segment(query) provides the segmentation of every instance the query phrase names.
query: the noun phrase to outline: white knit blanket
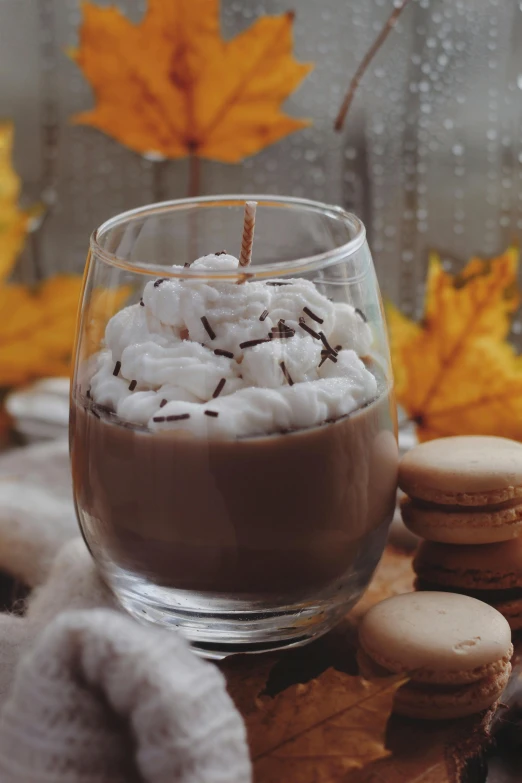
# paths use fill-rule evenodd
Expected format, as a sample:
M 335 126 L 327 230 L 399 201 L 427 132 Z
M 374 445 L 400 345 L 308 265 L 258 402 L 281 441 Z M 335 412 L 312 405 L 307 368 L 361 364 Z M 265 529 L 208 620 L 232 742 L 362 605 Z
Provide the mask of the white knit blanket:
M 244 724 L 227 693 L 224 679 L 215 666 L 196 657 L 180 634 L 138 624 L 119 610 L 97 574 L 83 541 L 78 536 L 71 495 L 67 443 L 60 441 L 19 450 L 0 458 L 0 567 L 33 588 L 24 618 L 0 613 L 0 783 L 247 783 L 252 780 Z

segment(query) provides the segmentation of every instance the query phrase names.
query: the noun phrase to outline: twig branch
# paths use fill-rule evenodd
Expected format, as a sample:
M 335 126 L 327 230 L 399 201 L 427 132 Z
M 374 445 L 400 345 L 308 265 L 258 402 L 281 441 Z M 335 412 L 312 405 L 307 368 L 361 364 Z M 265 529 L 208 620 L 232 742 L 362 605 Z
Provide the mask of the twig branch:
M 346 117 L 360 82 L 371 62 L 383 44 L 393 28 L 402 12 L 411 0 L 402 0 L 401 4 L 396 6 L 379 34 L 363 58 L 354 75 L 349 85 L 348 90 L 335 121 L 334 126 L 335 131 L 340 132 L 343 128 Z

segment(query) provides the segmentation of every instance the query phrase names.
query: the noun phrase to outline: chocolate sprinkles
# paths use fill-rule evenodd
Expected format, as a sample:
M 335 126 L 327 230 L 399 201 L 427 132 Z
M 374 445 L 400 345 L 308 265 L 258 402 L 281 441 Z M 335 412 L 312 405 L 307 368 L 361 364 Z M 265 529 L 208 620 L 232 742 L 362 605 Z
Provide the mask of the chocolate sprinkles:
M 264 322 L 267 316 L 268 316 L 269 312 L 267 309 L 265 309 L 259 318 L 259 321 Z
M 303 312 L 315 321 L 320 324 L 324 324 L 324 319 L 322 319 L 314 313 L 307 307 L 303 307 Z
M 134 391 L 137 385 L 137 380 L 131 380 L 131 381 L 128 388 L 130 392 L 131 391 Z
M 205 329 L 211 340 L 213 340 L 217 337 L 215 333 L 210 325 L 206 316 L 201 316 L 201 320 Z
M 220 348 L 214 350 L 214 354 L 218 356 L 223 356 L 227 358 L 233 359 L 234 358 L 234 354 L 232 352 L 222 349 L 218 349 Z
M 140 298 L 139 306 L 140 304 L 140 306 L 145 307 L 145 305 L 143 299 L 144 298 Z
M 287 368 L 284 361 L 281 361 L 280 364 L 281 369 L 289 385 L 292 386 L 294 385 L 294 381 L 293 381 Z
M 159 407 L 162 408 L 167 404 L 167 398 L 166 400 L 165 398 L 161 400 Z
M 276 326 L 272 327 L 270 335 L 270 339 L 280 338 L 281 339 L 292 338 L 295 334 L 295 330 L 285 324 L 284 320 L 280 320 Z
M 170 422 L 177 421 L 185 420 L 190 418 L 190 414 L 188 413 L 183 413 L 185 414 L 170 415 L 166 417 L 166 422 Z
M 342 350 L 342 345 L 339 345 L 335 346 L 335 351 L 338 352 Z
M 363 311 L 358 308 L 355 308 L 355 313 L 362 319 L 364 323 L 367 323 L 367 318 Z
M 334 356 L 337 356 L 337 352 L 330 346 L 326 337 L 323 331 L 319 332 L 319 336 L 323 344 L 328 352 Z
M 225 378 L 221 378 L 221 379 L 217 385 L 212 395 L 213 398 L 217 398 L 220 394 L 224 387 L 226 383 L 226 379 Z
M 308 326 L 302 317 L 299 319 L 299 323 L 300 327 L 313 337 L 315 339 L 319 340 L 321 339 L 318 333 Z
M 217 418 L 219 414 L 218 412 L 209 410 L 205 410 L 203 414 L 209 417 Z
M 222 250 L 217 252 L 213 255 L 217 256 L 226 255 L 227 253 L 227 251 L 226 250 Z
M 121 368 L 121 361 L 117 361 L 114 368 L 113 373 L 114 376 L 118 376 L 119 373 Z
M 271 338 L 267 336 L 267 338 L 254 339 L 240 343 L 239 347 L 242 349 L 250 347 L 253 347 L 263 343 L 269 342 Z
M 331 353 L 328 350 L 324 349 L 321 352 L 322 359 L 319 365 L 320 368 L 324 362 L 328 359 L 335 363 L 338 361 L 337 356 Z
M 167 278 L 159 278 L 155 280 L 154 284 L 154 288 L 158 288 L 163 282 L 167 280 Z
M 159 423 L 164 422 L 165 422 L 166 419 L 165 416 L 155 416 L 157 417 L 153 417 L 153 422 Z
M 279 286 L 283 286 L 292 285 L 292 283 L 283 281 L 269 281 L 265 284 L 268 286 L 275 286 L 273 287 Z

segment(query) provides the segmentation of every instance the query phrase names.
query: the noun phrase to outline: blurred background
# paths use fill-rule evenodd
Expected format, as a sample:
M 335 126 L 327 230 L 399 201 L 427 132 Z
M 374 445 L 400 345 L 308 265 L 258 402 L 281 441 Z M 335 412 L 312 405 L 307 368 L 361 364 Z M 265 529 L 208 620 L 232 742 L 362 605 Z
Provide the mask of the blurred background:
M 283 193 L 340 204 L 358 213 L 366 223 L 383 291 L 409 314 L 419 313 L 429 248 L 437 248 L 449 262 L 463 263 L 472 253 L 492 256 L 522 234 L 522 49 L 522 2 L 518 0 L 413 0 L 404 10 L 396 26 L 364 75 L 341 135 L 333 131 L 334 120 L 353 73 L 391 12 L 392 0 L 299 0 L 295 3 L 295 54 L 298 60 L 315 62 L 315 69 L 284 106 L 291 115 L 311 118 L 314 125 L 289 136 L 236 166 L 204 160 L 201 172 L 201 193 L 246 192 Z M 82 271 L 90 232 L 110 215 L 150 201 L 185 196 L 187 191 L 187 160 L 160 162 L 147 160 L 94 129 L 70 124 L 70 116 L 93 106 L 92 90 L 77 66 L 66 56 L 66 48 L 77 44 L 81 13 L 79 0 L 0 0 L 0 115 L 15 122 L 14 165 L 23 182 L 22 204 L 44 200 L 49 214 L 27 243 L 18 268 L 25 274 Z M 288 11 L 288 0 L 221 0 L 222 33 L 229 38 L 249 26 L 258 16 Z M 117 5 L 134 22 L 140 19 L 146 6 L 142 0 L 118 0 Z

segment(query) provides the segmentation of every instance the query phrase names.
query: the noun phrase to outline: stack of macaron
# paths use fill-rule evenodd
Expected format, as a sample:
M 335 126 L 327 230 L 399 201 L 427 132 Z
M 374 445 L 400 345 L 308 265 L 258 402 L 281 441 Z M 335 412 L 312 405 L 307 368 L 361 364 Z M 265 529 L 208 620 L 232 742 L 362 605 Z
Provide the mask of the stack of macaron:
M 359 670 L 363 677 L 373 680 L 377 678 L 403 674 L 408 680 L 398 688 L 394 698 L 393 711 L 407 717 L 419 719 L 452 719 L 468 716 L 492 707 L 499 699 L 508 682 L 511 670 L 510 660 L 513 652 L 509 625 L 501 614 L 485 603 L 464 595 L 440 592 L 419 592 L 394 596 L 372 607 L 363 617 L 359 629 L 359 645 L 358 658 Z
M 512 629 L 522 629 L 522 444 L 504 438 L 475 436 L 439 438 L 416 446 L 402 458 L 399 473 L 399 486 L 406 494 L 401 507 L 404 523 L 410 530 L 425 540 L 420 545 L 414 560 L 414 569 L 417 575 L 416 590 L 446 591 L 462 593 L 488 603 L 504 615 Z

